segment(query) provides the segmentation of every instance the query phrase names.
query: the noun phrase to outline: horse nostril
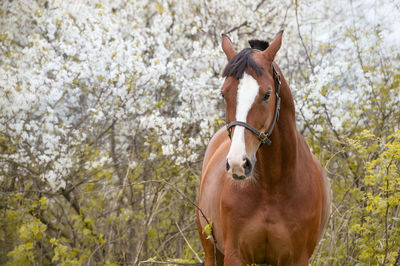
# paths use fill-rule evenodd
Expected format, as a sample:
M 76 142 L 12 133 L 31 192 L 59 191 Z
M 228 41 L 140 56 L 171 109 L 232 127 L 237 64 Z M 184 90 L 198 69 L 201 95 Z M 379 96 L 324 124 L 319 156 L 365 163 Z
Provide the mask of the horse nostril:
M 245 158 L 245 162 L 243 166 L 245 175 L 248 176 L 250 173 L 252 169 L 252 165 L 249 159 L 247 158 Z
M 226 160 L 226 171 L 229 171 L 230 167 L 228 160 Z

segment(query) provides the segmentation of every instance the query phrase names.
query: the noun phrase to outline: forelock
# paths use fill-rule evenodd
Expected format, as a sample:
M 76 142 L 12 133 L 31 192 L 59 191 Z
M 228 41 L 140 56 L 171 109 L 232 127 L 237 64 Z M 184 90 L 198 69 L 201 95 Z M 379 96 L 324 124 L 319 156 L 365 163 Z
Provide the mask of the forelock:
M 253 59 L 252 57 L 253 49 L 251 48 L 245 48 L 231 59 L 228 63 L 224 70 L 223 75 L 223 77 L 233 77 L 237 79 L 241 79 L 246 69 L 248 70 L 253 69 L 257 76 L 263 75 L 262 74 L 262 70 L 256 63 Z

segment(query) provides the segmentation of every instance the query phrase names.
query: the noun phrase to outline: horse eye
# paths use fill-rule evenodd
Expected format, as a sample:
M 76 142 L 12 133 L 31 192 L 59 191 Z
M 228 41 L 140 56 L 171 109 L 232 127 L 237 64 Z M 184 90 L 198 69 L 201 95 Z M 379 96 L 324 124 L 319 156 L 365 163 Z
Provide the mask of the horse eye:
M 225 96 L 223 92 L 221 92 L 222 99 L 223 98 L 225 98 Z
M 268 92 L 264 94 L 263 99 L 263 101 L 268 101 L 270 97 L 271 93 L 271 91 L 268 91 Z

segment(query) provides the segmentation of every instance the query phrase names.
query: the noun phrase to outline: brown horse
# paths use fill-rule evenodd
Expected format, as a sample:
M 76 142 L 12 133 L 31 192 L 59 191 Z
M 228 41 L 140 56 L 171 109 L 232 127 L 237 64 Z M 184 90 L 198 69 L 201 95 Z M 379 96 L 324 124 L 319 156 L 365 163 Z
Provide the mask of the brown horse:
M 330 186 L 323 169 L 296 128 L 295 109 L 290 89 L 274 60 L 282 41 L 282 30 L 270 44 L 262 41 L 250 41 L 251 48 L 246 48 L 237 54 L 228 36 L 222 35 L 222 48 L 228 59 L 228 64 L 224 71 L 225 80 L 221 90 L 226 103 L 227 130 L 221 129 L 212 137 L 205 154 L 198 202 L 197 219 L 198 230 L 205 253 L 205 265 L 240 265 L 253 264 L 292 265 L 307 265 L 317 243 L 321 237 L 328 218 L 330 206 Z

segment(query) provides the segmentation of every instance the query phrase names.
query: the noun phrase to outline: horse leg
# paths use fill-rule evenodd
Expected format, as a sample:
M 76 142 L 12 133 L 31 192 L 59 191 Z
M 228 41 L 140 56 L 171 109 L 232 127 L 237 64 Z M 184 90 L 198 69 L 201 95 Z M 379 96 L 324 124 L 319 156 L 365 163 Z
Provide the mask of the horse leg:
M 214 247 L 214 242 L 212 238 L 211 239 L 207 239 L 207 235 L 203 232 L 203 229 L 200 222 L 200 215 L 196 209 L 197 220 L 196 218 L 197 227 L 201 242 L 205 255 L 205 260 L 203 265 L 208 266 L 215 266 L 216 261 L 217 261 L 217 265 L 223 265 L 223 257 L 222 253 L 219 252 L 217 248 Z M 215 250 L 216 252 L 218 254 L 215 254 Z
M 233 249 L 226 247 L 225 250 L 224 262 L 224 266 L 239 266 L 246 265 L 241 259 L 239 254 Z
M 216 266 L 214 265 L 220 266 L 224 265 L 224 255 L 216 248 L 214 248 L 214 244 L 209 240 L 201 238 L 201 243 L 202 243 L 205 254 L 205 260 L 204 265 L 207 266 Z
M 303 256 L 302 256 L 293 263 L 293 265 L 300 266 L 308 266 L 309 264 L 309 256 L 307 254 L 303 254 Z
M 207 266 L 215 266 L 217 262 L 217 264 L 218 266 L 223 264 L 224 259 L 223 255 L 218 249 L 214 248 L 214 244 L 210 241 L 202 237 L 201 240 L 202 245 L 205 253 L 205 258 L 204 265 Z
M 219 266 L 223 266 L 224 264 L 224 255 L 217 249 L 216 248 L 217 265 Z
M 281 266 L 291 265 L 296 266 L 308 266 L 309 264 L 309 259 L 307 255 L 304 255 L 297 259 L 295 259 L 291 256 L 281 256 L 278 260 L 277 266 Z
M 247 265 L 241 261 L 238 257 L 225 257 L 223 266 L 238 266 Z

